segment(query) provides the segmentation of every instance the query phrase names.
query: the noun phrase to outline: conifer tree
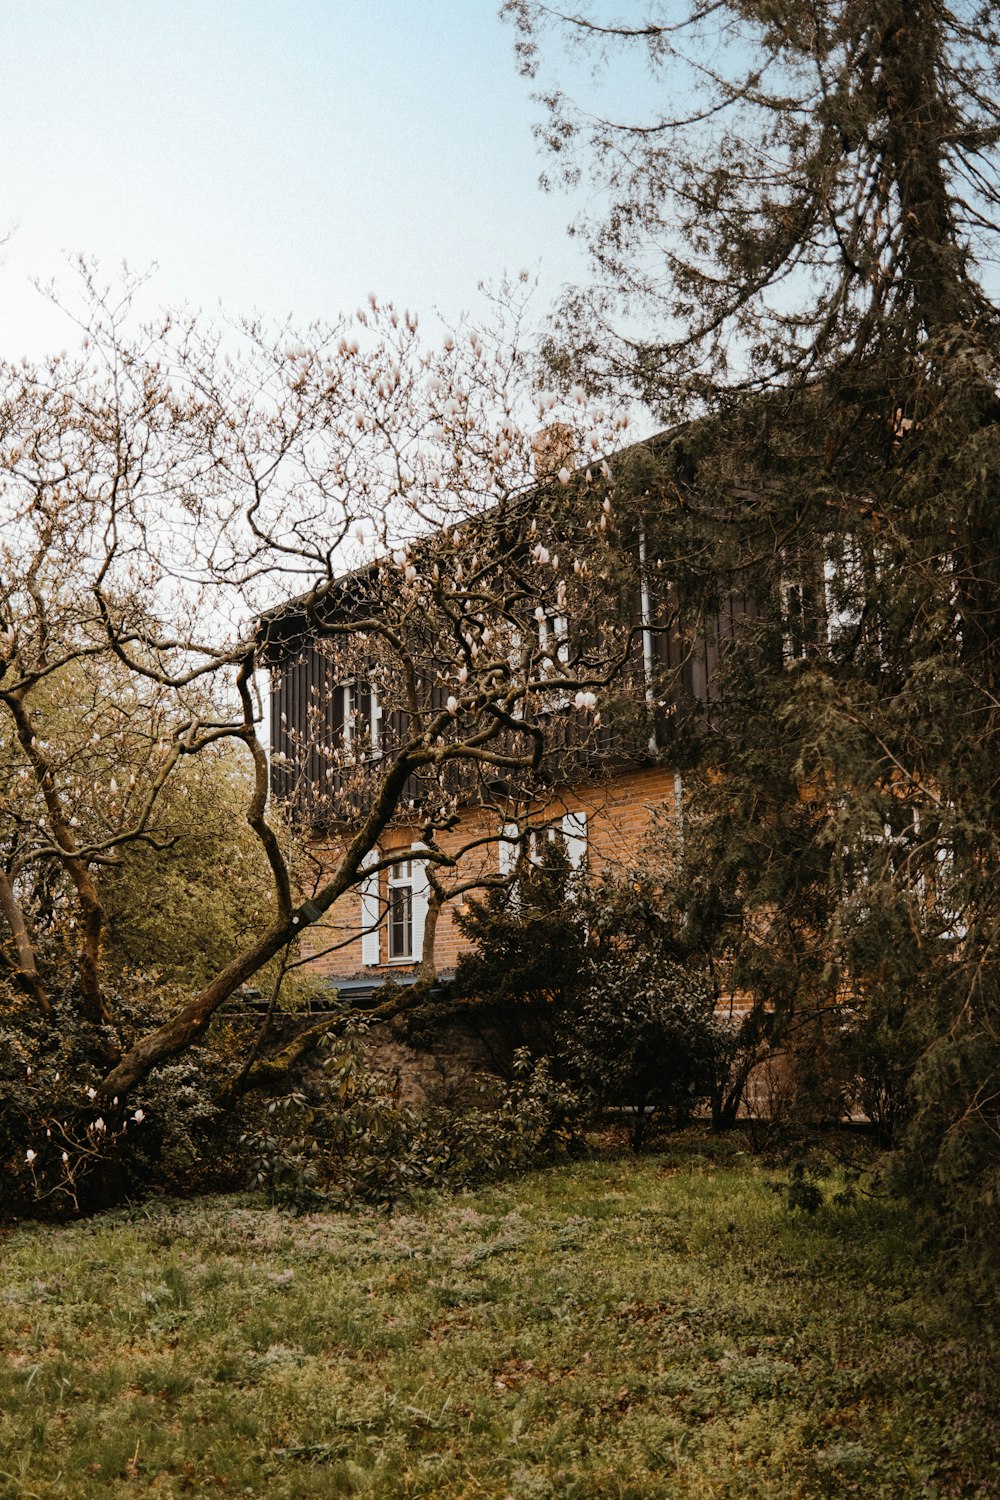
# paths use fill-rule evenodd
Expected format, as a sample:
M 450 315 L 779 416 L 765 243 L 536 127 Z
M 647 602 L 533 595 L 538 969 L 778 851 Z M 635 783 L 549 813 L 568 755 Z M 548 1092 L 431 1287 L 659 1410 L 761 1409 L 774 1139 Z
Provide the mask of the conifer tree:
M 554 368 L 635 394 L 676 427 L 657 475 L 641 475 L 659 560 L 669 570 L 695 636 L 735 592 L 752 601 L 743 630 L 722 648 L 721 686 L 701 746 L 676 901 L 690 905 L 688 932 L 714 960 L 729 956 L 761 1000 L 791 1011 L 800 997 L 847 1007 L 864 1044 L 852 1059 L 870 1096 L 891 1078 L 899 1171 L 921 1200 L 943 1209 L 981 1246 L 994 1231 L 1000 1166 L 1000 720 L 1000 371 L 1000 333 L 993 266 L 1000 213 L 1000 31 L 992 5 L 928 0 L 705 0 L 625 25 L 594 6 L 568 15 L 532 0 L 508 0 L 522 71 L 543 80 L 541 139 L 565 179 L 591 173 L 603 208 L 578 227 L 591 248 L 596 284 L 567 295 L 554 318 L 546 353 Z M 588 58 L 605 93 L 583 103 L 544 81 L 557 37 Z M 625 65 L 629 100 L 650 100 L 648 113 L 614 116 L 614 68 Z
M 864 384 L 906 378 L 913 355 L 950 330 L 992 328 L 995 310 L 980 280 L 997 234 L 1000 30 L 991 5 L 908 0 L 695 0 L 684 13 L 631 25 L 564 13 L 533 0 L 508 0 L 504 8 L 517 24 L 520 67 L 531 77 L 540 71 L 547 32 L 595 53 L 604 89 L 589 108 L 555 88 L 541 91 L 547 115 L 538 133 L 566 180 L 590 172 L 601 208 L 579 225 L 593 256 L 596 285 L 570 294 L 556 326 L 574 363 L 627 383 L 658 410 L 689 415 L 691 400 L 726 389 L 758 389 L 838 372 Z M 651 98 L 648 114 L 613 119 L 615 68 L 628 68 L 629 98 Z M 635 76 L 644 63 L 653 81 L 647 90 Z M 904 390 L 890 393 L 908 407 Z

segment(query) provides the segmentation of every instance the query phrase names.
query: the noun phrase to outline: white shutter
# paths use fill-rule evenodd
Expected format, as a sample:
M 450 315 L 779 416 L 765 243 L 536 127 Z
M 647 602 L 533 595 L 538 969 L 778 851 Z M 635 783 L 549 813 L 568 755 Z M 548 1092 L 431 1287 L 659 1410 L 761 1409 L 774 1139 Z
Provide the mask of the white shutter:
M 519 832 L 517 824 L 505 823 L 501 829 L 501 838 L 498 844 L 498 857 L 499 871 L 502 876 L 508 876 L 512 874 L 516 866 L 519 850 L 517 839 Z
M 586 866 L 587 854 L 587 814 L 581 811 L 567 813 L 562 820 L 562 832 L 565 847 L 571 868 L 576 871 Z
M 381 723 L 383 715 L 383 711 L 375 685 L 370 686 L 370 736 L 371 748 L 374 755 L 378 754 L 381 748 Z
M 426 861 L 418 857 L 419 852 L 426 849 L 426 845 L 418 844 L 413 846 L 411 898 L 412 926 L 412 949 L 414 961 L 421 962 L 423 955 L 423 942 L 430 887 L 427 875 Z
M 380 960 L 380 938 L 379 923 L 381 913 L 379 895 L 379 872 L 375 871 L 365 876 L 360 888 L 360 918 L 362 933 L 362 963 L 366 966 L 377 966 Z M 362 862 L 363 866 L 369 866 L 377 862 L 380 856 L 378 850 L 372 849 L 364 858 Z
M 556 615 L 553 620 L 554 633 L 557 641 L 557 657 L 559 662 L 564 665 L 568 664 L 570 658 L 569 627 L 568 617 Z

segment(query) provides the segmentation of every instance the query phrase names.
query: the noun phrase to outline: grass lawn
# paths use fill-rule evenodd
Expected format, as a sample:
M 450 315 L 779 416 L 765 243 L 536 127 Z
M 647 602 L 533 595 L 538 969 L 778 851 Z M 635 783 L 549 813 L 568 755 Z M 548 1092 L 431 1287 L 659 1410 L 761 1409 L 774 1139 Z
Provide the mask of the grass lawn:
M 18 1500 L 149 1495 L 437 1497 L 752 1497 L 1000 1495 L 1000 1420 L 983 1349 L 955 1331 L 900 1209 L 873 1201 L 793 1215 L 766 1183 L 775 1176 L 728 1143 L 688 1142 L 657 1158 L 589 1161 L 459 1197 L 432 1196 L 390 1218 L 371 1211 L 295 1218 L 245 1198 L 153 1203 L 68 1227 L 20 1226 L 0 1242 L 0 1496 Z

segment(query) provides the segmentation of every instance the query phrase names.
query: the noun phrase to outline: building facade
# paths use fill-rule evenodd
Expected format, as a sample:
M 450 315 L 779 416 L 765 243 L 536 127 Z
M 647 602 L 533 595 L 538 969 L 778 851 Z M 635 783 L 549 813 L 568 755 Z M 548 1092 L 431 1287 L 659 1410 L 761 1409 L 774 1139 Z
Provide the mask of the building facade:
M 265 622 L 271 679 L 272 791 L 303 838 L 302 888 L 318 887 L 351 849 L 357 831 L 378 825 L 350 887 L 301 938 L 314 971 L 349 995 L 454 969 L 463 940 L 455 919 L 464 902 L 513 878 L 518 857 L 531 858 L 542 838 L 562 841 L 572 866 L 595 878 L 635 867 L 653 818 L 681 833 L 683 818 L 682 746 L 709 722 L 726 646 L 758 608 L 745 589 L 721 589 L 695 630 L 685 629 L 669 572 L 643 517 L 653 511 L 647 489 L 640 504 L 618 514 L 589 473 L 571 485 L 540 484 L 515 506 L 496 507 L 463 528 L 378 563 L 274 612 Z M 398 762 L 408 756 L 409 775 L 394 788 L 388 817 L 377 811 Z

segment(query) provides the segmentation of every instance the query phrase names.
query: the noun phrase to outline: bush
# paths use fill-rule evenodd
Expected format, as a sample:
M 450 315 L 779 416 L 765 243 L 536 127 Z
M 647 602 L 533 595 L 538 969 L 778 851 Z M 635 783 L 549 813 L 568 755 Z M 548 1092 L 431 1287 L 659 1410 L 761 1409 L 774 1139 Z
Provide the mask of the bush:
M 591 970 L 571 1014 L 565 1017 L 563 1051 L 581 1082 L 600 1107 L 623 1107 L 635 1110 L 632 1134 L 633 1147 L 639 1150 L 653 1117 L 665 1118 L 674 1128 L 686 1124 L 697 1104 L 711 1095 L 724 1042 L 724 1030 L 714 1016 L 714 996 L 701 977 L 673 961 L 636 948 L 604 954 Z
M 301 1209 L 319 1204 L 346 1205 L 359 1201 L 390 1207 L 420 1187 L 461 1187 L 542 1164 L 570 1148 L 576 1142 L 575 1122 L 582 1107 L 573 1092 L 554 1078 L 546 1060 L 534 1061 L 525 1050 L 515 1056 L 512 1082 L 499 1089 L 494 1079 L 482 1079 L 483 1107 L 460 1111 L 438 1107 L 418 1114 L 397 1102 L 393 1081 L 369 1070 L 364 1051 L 369 1027 L 358 1021 L 328 1045 L 321 1073 L 299 1089 L 268 1105 L 266 1120 L 241 1138 L 250 1155 L 251 1184 L 266 1189 L 275 1201 Z
M 70 999 L 54 996 L 52 1018 L 42 1020 L 20 998 L 0 989 L 0 1213 L 6 1216 L 28 1212 L 63 1217 L 104 1208 L 151 1189 L 185 1192 L 233 1183 L 236 1176 L 230 1151 L 236 1134 L 214 1100 L 234 1064 L 223 1050 L 197 1046 L 151 1075 L 127 1106 L 98 1104 L 95 1090 L 106 1069 L 101 1032 L 82 1019 Z M 132 1039 L 155 1022 L 161 1006 L 172 998 L 133 975 L 129 990 L 110 995 L 127 1037 Z
M 619 883 L 606 876 L 593 888 L 577 880 L 559 844 L 545 844 L 539 863 L 523 872 L 513 890 L 492 892 L 459 921 L 474 946 L 460 961 L 447 1003 L 417 1018 L 425 1037 L 431 1023 L 460 1020 L 476 1029 L 502 1067 L 520 1046 L 550 1061 L 553 1075 L 582 1090 L 595 1111 L 613 1107 L 634 1111 L 633 1145 L 640 1147 L 652 1119 L 682 1125 L 701 1101 L 711 1099 L 715 1123 L 726 1123 L 740 1102 L 746 1074 L 766 1042 L 766 1024 L 756 1015 L 751 1025 L 733 1027 L 714 1018 L 714 989 L 698 965 L 685 964 L 653 883 L 641 874 Z
M 460 955 L 454 979 L 443 1004 L 426 1008 L 410 1020 L 410 1034 L 415 1041 L 426 1039 L 438 1023 L 461 1022 L 481 1039 L 499 1073 L 512 1078 L 513 1058 L 524 1047 L 535 1056 L 558 1054 L 560 1017 L 579 985 L 587 954 L 587 910 L 565 852 L 557 843 L 545 842 L 537 863 L 526 866 L 513 887 L 492 891 L 480 900 L 469 900 L 466 912 L 457 914 L 455 922 L 472 947 Z

